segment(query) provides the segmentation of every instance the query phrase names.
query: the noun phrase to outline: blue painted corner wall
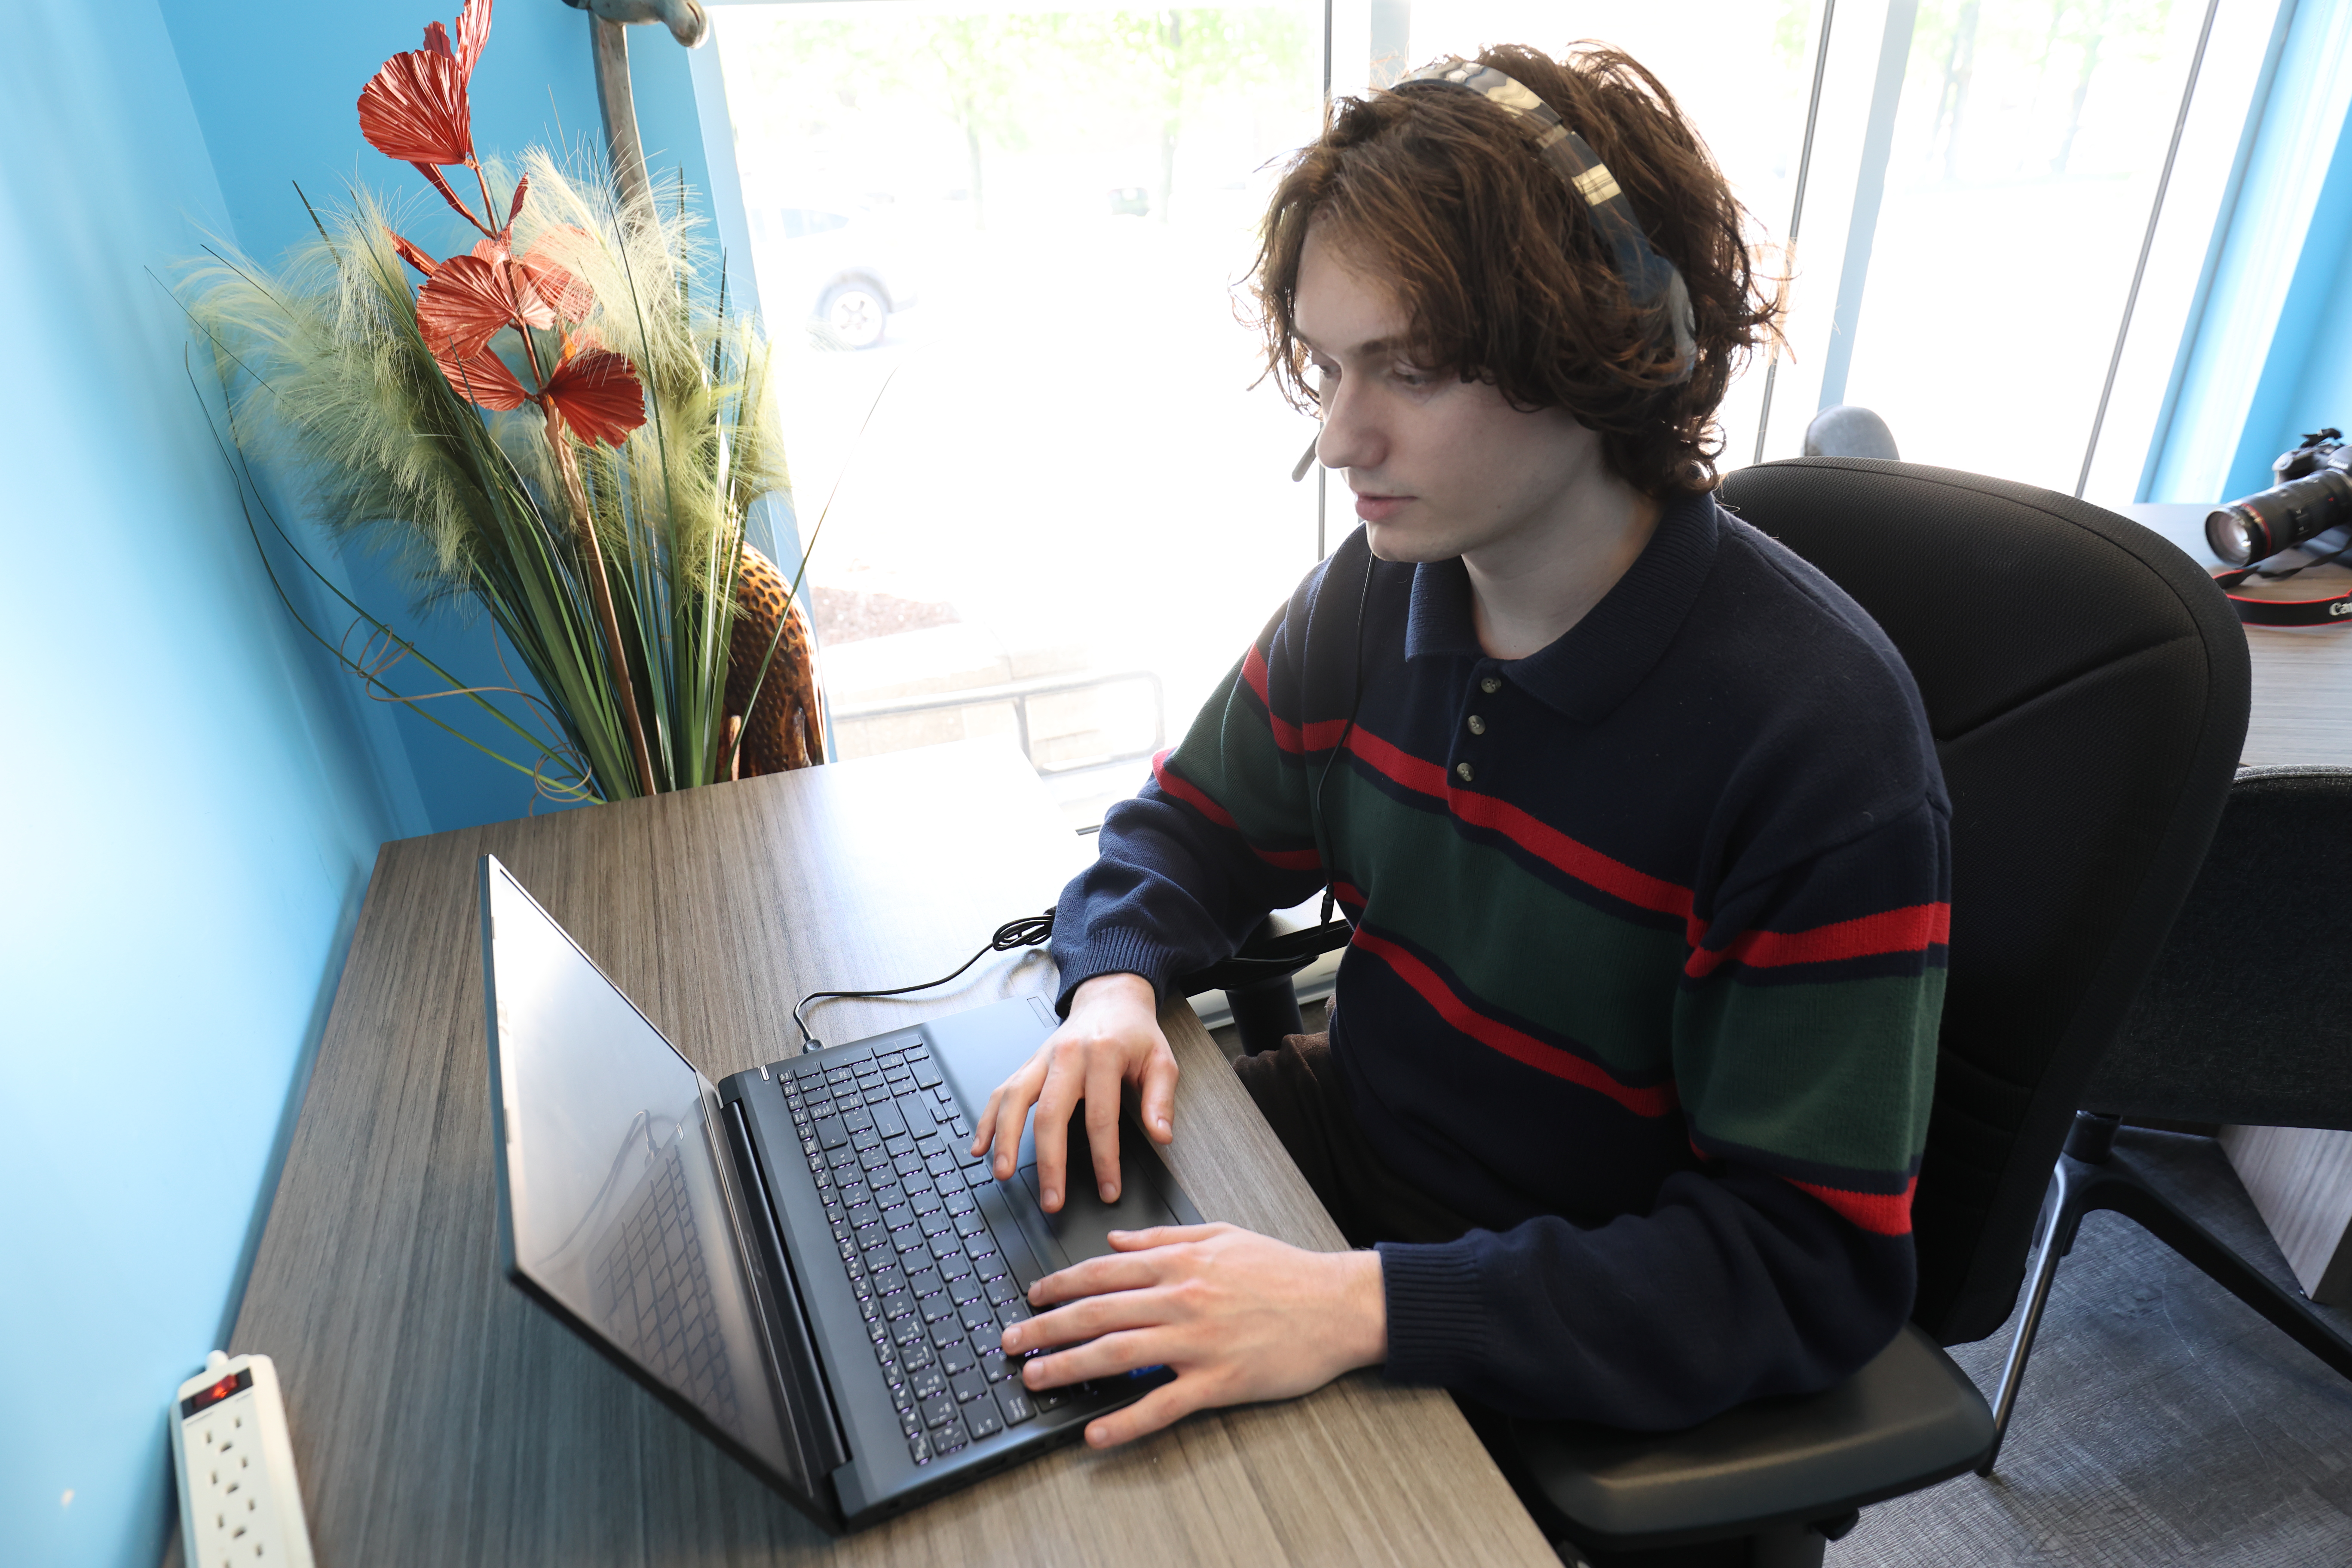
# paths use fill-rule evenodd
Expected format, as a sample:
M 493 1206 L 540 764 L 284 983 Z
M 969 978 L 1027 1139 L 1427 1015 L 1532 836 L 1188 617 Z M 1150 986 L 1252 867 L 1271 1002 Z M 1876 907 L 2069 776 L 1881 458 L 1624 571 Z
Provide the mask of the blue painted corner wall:
M 13 1200 L 0 1226 L 0 1342 L 12 1346 L 12 1421 L 0 1429 L 0 1562 L 58 1568 L 148 1568 L 173 1529 L 164 1401 L 228 1331 L 377 847 L 389 837 L 520 815 L 529 785 L 373 703 L 291 624 L 261 568 L 244 511 L 184 363 L 186 323 L 160 281 L 209 238 L 271 258 L 307 224 L 289 181 L 330 196 L 353 174 L 383 185 L 419 182 L 360 142 L 352 105 L 368 75 L 457 0 L 314 5 L 286 0 L 89 0 L 11 9 L 0 74 L 0 337 L 11 349 L 0 396 L 8 474 L 0 486 L 0 1097 L 16 1109 L 0 1175 Z M 585 17 L 553 0 L 504 0 L 477 87 L 481 144 L 513 151 L 540 139 L 597 135 Z M 688 62 L 665 37 L 636 47 L 645 141 L 705 183 Z M 323 550 L 320 564 L 367 596 L 398 591 L 378 567 Z M 462 646 L 462 629 L 436 626 L 436 647 Z
M 155 0 L 13 10 L 0 68 L 0 133 L 14 149 L 0 180 L 0 333 L 12 350 L 0 399 L 7 457 L 0 626 L 0 965 L 5 965 L 0 1091 L 14 1109 L 0 1173 L 8 1193 L 0 1341 L 14 1347 L 13 1401 L 32 1417 L 0 1429 L 0 1500 L 10 1562 L 82 1568 L 154 1563 L 169 1519 L 164 1401 L 220 1337 L 246 1270 L 260 1209 L 374 855 L 399 812 L 343 694 L 324 683 L 268 585 L 181 357 L 188 336 L 179 310 L 152 278 L 228 221 L 205 140 Z

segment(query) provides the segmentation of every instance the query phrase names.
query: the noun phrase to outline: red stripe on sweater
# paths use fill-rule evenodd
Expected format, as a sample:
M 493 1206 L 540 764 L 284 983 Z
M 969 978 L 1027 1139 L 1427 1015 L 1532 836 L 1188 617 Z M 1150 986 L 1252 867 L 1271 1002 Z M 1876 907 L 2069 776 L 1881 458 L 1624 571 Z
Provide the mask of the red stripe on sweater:
M 1273 737 L 1279 749 L 1287 753 L 1297 754 L 1303 750 L 1298 726 L 1276 714 L 1270 700 L 1267 666 L 1259 649 L 1253 643 L 1245 655 L 1243 666 L 1244 679 L 1265 709 Z
M 1164 791 L 1191 805 L 1219 826 L 1239 831 L 1234 817 L 1209 795 L 1167 765 L 1171 752 L 1165 750 L 1153 759 L 1153 777 Z M 1319 853 L 1312 848 L 1294 850 L 1269 850 L 1250 843 L 1252 852 L 1265 862 L 1279 868 L 1314 870 L 1321 868 Z
M 1432 968 L 1404 949 L 1358 927 L 1350 944 L 1379 957 L 1456 1030 L 1528 1066 L 1606 1095 L 1636 1114 L 1654 1118 L 1676 1110 L 1679 1100 L 1672 1084 L 1643 1087 L 1622 1083 L 1598 1065 L 1551 1046 L 1476 1011 L 1455 994 Z
M 1793 932 L 1751 930 L 1741 933 L 1720 950 L 1698 946 L 1700 933 L 1695 925 L 1691 934 L 1693 949 L 1685 965 L 1685 974 L 1700 979 L 1727 961 L 1753 968 L 1822 963 L 1901 952 L 1919 952 L 1948 940 L 1949 905 L 1939 902 L 1907 907 Z
M 1160 752 L 1152 761 L 1153 778 L 1164 791 L 1192 806 L 1214 824 L 1228 828 L 1235 828 L 1236 825 L 1231 814 L 1206 794 L 1167 765 L 1173 749 Z
M 1872 1234 L 1893 1237 L 1911 1233 L 1910 1209 L 1916 1182 L 1914 1175 L 1900 1194 L 1860 1193 L 1791 1180 L 1790 1184 L 1822 1201 L 1851 1224 Z
M 1500 798 L 1457 788 L 1441 765 L 1413 756 L 1358 725 L 1349 738 L 1349 747 L 1380 773 L 1403 786 L 1444 800 L 1452 815 L 1463 821 L 1500 833 L 1521 848 L 1582 882 L 1640 908 L 1689 919 L 1693 907 L 1692 890 L 1639 871 L 1569 837 Z
M 1347 721 L 1330 720 L 1310 722 L 1302 727 L 1278 716 L 1270 700 L 1267 666 L 1254 643 L 1245 656 L 1243 667 L 1244 679 L 1265 708 L 1274 740 L 1281 751 L 1295 755 L 1330 749 L 1338 745 L 1347 731 Z

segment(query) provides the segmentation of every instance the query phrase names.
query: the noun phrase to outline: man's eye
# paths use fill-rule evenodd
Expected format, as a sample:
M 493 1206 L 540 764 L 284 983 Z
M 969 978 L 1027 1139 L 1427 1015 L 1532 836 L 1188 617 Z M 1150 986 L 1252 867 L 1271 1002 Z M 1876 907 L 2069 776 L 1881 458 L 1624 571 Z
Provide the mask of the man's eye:
M 1433 374 L 1410 365 L 1397 365 L 1391 371 L 1391 378 L 1407 388 L 1422 388 L 1433 384 L 1435 378 Z

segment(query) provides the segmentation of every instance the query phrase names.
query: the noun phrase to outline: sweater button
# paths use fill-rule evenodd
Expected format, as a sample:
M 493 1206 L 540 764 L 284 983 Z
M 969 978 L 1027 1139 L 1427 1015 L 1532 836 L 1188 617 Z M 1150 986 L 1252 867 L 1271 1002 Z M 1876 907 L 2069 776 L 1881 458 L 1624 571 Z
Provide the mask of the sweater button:
M 1486 731 L 1486 723 L 1482 716 L 1473 714 L 1467 718 L 1467 727 L 1473 735 L 1484 735 Z
M 1482 678 L 1479 684 L 1482 691 L 1491 695 L 1499 690 L 1501 683 L 1498 678 L 1492 676 Z
M 1454 772 L 1461 780 L 1465 783 L 1472 782 L 1475 776 L 1472 765 L 1467 761 L 1455 764 Z

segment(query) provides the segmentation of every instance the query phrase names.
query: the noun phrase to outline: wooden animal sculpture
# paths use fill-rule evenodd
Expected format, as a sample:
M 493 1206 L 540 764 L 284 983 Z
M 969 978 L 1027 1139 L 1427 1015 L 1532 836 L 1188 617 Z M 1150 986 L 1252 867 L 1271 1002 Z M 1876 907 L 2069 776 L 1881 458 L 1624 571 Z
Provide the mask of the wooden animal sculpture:
M 746 543 L 738 577 L 736 612 L 730 639 L 725 711 L 731 724 L 742 725 L 736 776 L 746 778 L 812 765 L 824 760 L 822 701 L 807 623 L 784 578 L 769 559 Z M 757 706 L 745 717 L 755 680 L 759 683 Z M 762 658 L 770 659 L 764 679 L 759 677 Z
M 690 48 L 699 46 L 709 32 L 709 18 L 698 0 L 565 0 L 575 8 L 588 10 L 600 18 L 618 24 L 665 24 L 678 45 Z

